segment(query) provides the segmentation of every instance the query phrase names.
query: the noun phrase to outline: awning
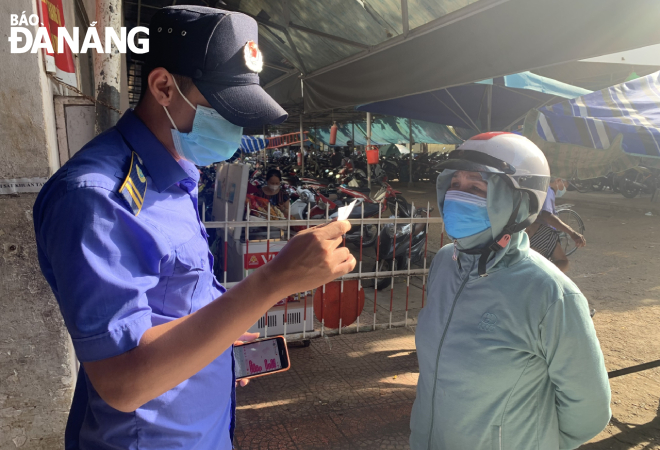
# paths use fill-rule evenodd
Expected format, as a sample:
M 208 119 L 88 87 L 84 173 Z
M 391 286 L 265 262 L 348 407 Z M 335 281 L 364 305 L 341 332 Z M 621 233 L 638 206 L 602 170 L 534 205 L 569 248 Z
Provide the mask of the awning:
M 295 123 L 301 100 L 301 74 L 305 83 L 305 113 L 323 111 L 396 98 L 529 70 L 533 70 L 660 43 L 660 9 L 656 0 L 335 0 L 314 1 L 227 0 L 211 4 L 252 15 L 259 24 L 259 43 L 264 59 L 264 70 L 259 74 L 262 85 L 292 113 L 288 121 Z M 158 8 L 174 3 L 161 0 L 124 0 L 123 5 L 125 23 L 128 28 L 147 23 Z M 129 54 L 129 67 L 136 66 L 145 55 Z M 139 92 L 139 76 L 129 81 L 133 94 Z M 209 6 L 208 0 L 186 0 L 188 4 Z
M 573 98 L 589 93 L 590 91 L 528 72 L 521 73 L 420 94 L 358 106 L 356 110 L 398 116 L 459 127 L 472 129 L 474 133 L 496 130 L 507 130 L 522 121 L 529 110 L 553 101 L 559 101 L 563 98 Z
M 262 137 L 257 137 L 253 136 L 243 135 L 241 141 L 240 150 L 245 153 L 250 153 L 260 151 L 266 148 L 266 140 Z
M 450 12 L 377 44 L 355 53 L 356 47 L 329 40 L 322 45 L 303 45 L 298 58 L 288 58 L 295 66 L 310 59 L 317 67 L 323 64 L 318 59 L 333 50 L 337 62 L 315 70 L 303 71 L 305 113 L 379 101 L 471 83 L 481 80 L 660 43 L 660 8 L 655 0 L 495 0 L 480 0 L 456 9 L 456 2 L 442 0 L 432 2 L 434 13 L 446 6 Z M 325 32 L 346 34 L 347 29 L 352 31 L 356 41 L 364 36 L 360 23 L 355 23 L 361 16 L 347 15 L 343 6 L 334 1 L 314 3 L 304 16 L 307 27 L 327 22 L 323 14 L 335 18 L 341 9 L 344 20 L 336 29 Z M 300 104 L 300 82 L 295 75 L 285 76 L 268 85 L 268 91 L 282 103 Z M 288 48 L 285 38 L 279 42 L 263 33 L 277 47 Z M 371 0 L 375 8 L 391 2 Z M 423 1 L 416 12 L 418 13 L 431 2 Z M 312 55 L 318 49 L 320 57 Z
M 558 175 L 586 179 L 635 166 L 643 158 L 645 163 L 656 165 L 660 163 L 660 71 L 652 74 L 580 97 L 530 112 L 525 121 L 524 134 L 538 145 L 545 153 L 553 172 Z
M 377 145 L 409 143 L 409 132 L 408 119 L 397 117 L 382 117 L 373 121 L 372 126 L 371 145 Z M 437 124 L 416 120 L 412 120 L 413 143 L 449 144 L 454 145 L 459 144 L 464 141 L 454 134 L 449 127 Z M 352 139 L 353 132 L 351 124 L 338 124 L 336 146 L 346 146 L 348 141 Z M 366 122 L 355 122 L 354 141 L 355 145 L 366 145 Z M 330 132 L 330 127 L 310 129 L 310 134 L 315 133 L 320 141 L 329 146 Z

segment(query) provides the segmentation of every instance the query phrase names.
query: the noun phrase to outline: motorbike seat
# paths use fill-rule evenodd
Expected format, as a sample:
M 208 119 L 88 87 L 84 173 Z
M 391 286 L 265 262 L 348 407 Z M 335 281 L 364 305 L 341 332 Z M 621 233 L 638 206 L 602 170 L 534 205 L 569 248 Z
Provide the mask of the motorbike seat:
M 365 194 L 370 194 L 371 190 L 370 188 L 366 187 L 353 187 L 352 190 Z
M 360 204 L 364 207 L 364 217 L 372 217 L 377 216 L 380 208 L 380 204 L 370 203 L 364 203 Z M 361 208 L 357 205 L 351 212 L 349 216 L 350 219 L 357 219 L 361 218 Z

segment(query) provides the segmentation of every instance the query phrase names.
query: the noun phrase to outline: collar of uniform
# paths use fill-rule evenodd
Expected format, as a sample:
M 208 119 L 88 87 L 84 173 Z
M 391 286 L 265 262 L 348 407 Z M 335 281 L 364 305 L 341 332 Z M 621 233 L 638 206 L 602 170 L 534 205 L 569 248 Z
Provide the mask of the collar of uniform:
M 187 166 L 185 170 L 171 155 L 163 145 L 148 128 L 137 116 L 132 109 L 128 109 L 119 120 L 116 127 L 128 143 L 132 150 L 136 152 L 142 160 L 146 168 L 158 191 L 161 192 L 167 189 L 174 184 L 182 180 L 191 177 Z
M 182 159 L 177 162 L 183 169 L 189 178 L 190 178 L 197 183 L 199 181 L 200 175 L 199 171 L 195 165 L 191 162 L 184 159 Z

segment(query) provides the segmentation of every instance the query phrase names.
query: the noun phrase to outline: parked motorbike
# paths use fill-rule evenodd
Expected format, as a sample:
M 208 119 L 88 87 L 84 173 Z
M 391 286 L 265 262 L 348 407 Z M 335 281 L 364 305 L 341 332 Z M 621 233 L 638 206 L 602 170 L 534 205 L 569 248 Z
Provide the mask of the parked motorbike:
M 378 259 L 371 270 L 375 272 L 377 267 L 379 272 L 386 272 L 407 269 L 409 259 L 411 264 L 418 263 L 423 259 L 426 240 L 426 223 L 406 223 L 400 224 L 388 223 L 381 228 L 378 255 Z M 363 285 L 367 287 L 376 287 L 379 291 L 391 285 L 392 277 L 386 277 L 373 280 L 365 280 Z M 420 208 L 412 210 L 412 217 L 427 217 L 433 209 Z
M 642 166 L 638 166 L 629 169 L 622 173 L 616 174 L 614 178 L 614 183 L 621 194 L 627 198 L 633 198 L 642 193 L 654 195 L 658 186 L 658 171 L 654 169 L 650 169 Z
M 374 185 L 372 189 L 340 185 L 320 186 L 309 183 L 297 189 L 298 200 L 291 204 L 291 218 L 299 220 L 325 218 L 327 213 L 330 218 L 336 218 L 338 208 L 355 200 L 359 200 L 348 219 L 372 218 L 382 216 L 388 208 L 394 215 L 395 210 L 403 217 L 409 213 L 409 204 L 400 192 L 395 190 L 383 178 L 374 180 Z M 346 235 L 346 242 L 360 246 L 361 240 L 363 248 L 374 245 L 378 236 L 378 226 L 374 224 L 366 224 L 361 227 L 356 224 Z M 305 229 L 304 226 L 293 230 Z
M 601 191 L 609 189 L 613 192 L 618 192 L 618 188 L 614 180 L 616 175 L 617 174 L 611 172 L 607 175 L 585 180 L 573 179 L 569 180 L 569 184 L 567 190 L 571 191 L 575 190 L 581 193 L 595 191 Z
M 382 169 L 387 174 L 387 179 L 391 181 L 391 180 L 400 179 L 399 170 L 399 165 L 396 157 L 390 156 L 381 156 L 380 160 L 380 164 Z

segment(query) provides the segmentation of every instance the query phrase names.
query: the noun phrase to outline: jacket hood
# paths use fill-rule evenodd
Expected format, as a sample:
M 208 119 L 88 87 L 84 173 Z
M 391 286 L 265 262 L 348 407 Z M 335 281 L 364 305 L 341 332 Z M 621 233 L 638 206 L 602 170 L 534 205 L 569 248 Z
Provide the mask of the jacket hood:
M 476 250 L 486 247 L 500 235 L 506 226 L 519 198 L 519 194 L 512 188 L 498 175 L 481 173 L 488 185 L 487 194 L 487 209 L 491 228 L 471 236 L 454 240 L 458 250 Z M 529 246 L 527 237 L 523 230 L 511 235 L 511 242 L 502 250 L 498 251 L 488 264 L 489 269 L 496 265 L 507 253 L 514 253 L 523 250 L 526 255 Z M 439 211 L 443 216 L 443 206 L 446 193 L 450 186 L 452 177 L 456 170 L 445 170 L 438 176 L 436 184 Z M 529 201 L 528 194 L 523 193 L 522 201 L 516 218 L 517 222 L 525 220 L 529 215 Z M 478 259 L 480 255 L 462 255 L 473 257 Z

